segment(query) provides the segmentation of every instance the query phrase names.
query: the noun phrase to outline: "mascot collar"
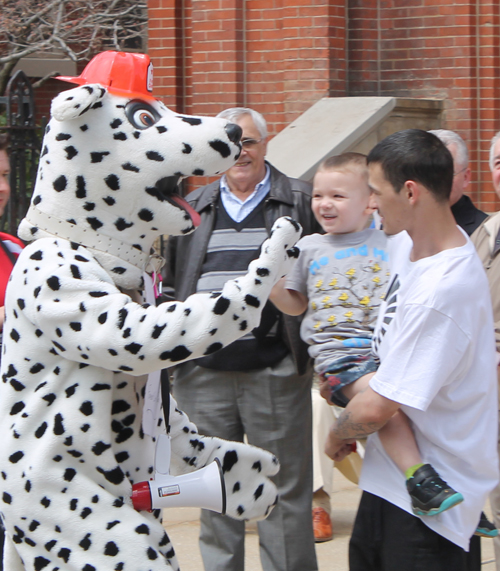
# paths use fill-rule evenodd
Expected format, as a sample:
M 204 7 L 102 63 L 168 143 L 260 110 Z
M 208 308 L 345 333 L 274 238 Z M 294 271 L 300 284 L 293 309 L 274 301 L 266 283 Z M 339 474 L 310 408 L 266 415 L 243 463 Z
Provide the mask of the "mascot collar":
M 135 248 L 130 244 L 109 236 L 103 235 L 89 229 L 83 228 L 50 214 L 46 213 L 31 205 L 25 217 L 27 222 L 49 234 L 74 242 L 89 249 L 108 254 L 129 263 L 143 272 L 159 272 L 166 261 L 157 253 L 147 254 Z

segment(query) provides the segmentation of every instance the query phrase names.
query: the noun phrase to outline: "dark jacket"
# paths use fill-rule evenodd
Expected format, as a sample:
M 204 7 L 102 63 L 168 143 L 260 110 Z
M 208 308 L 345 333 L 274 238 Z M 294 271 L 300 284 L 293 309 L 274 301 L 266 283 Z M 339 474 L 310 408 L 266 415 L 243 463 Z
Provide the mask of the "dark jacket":
M 487 214 L 477 208 L 472 201 L 467 195 L 463 195 L 456 203 L 452 205 L 451 210 L 454 216 L 456 223 L 470 236 L 487 217 Z
M 201 215 L 201 223 L 194 233 L 187 236 L 169 238 L 166 255 L 167 261 L 164 273 L 163 289 L 166 295 L 182 301 L 195 292 L 208 244 L 215 222 L 216 204 L 220 194 L 220 182 L 216 181 L 189 194 L 185 199 Z M 269 194 L 265 199 L 264 213 L 266 226 L 268 233 L 277 217 L 290 216 L 299 222 L 304 230 L 302 236 L 322 231 L 315 219 L 311 209 L 311 185 L 303 181 L 289 178 L 269 164 L 271 171 L 271 186 Z M 285 342 L 292 354 L 299 373 L 305 372 L 309 359 L 306 345 L 300 340 L 300 318 L 284 315 Z

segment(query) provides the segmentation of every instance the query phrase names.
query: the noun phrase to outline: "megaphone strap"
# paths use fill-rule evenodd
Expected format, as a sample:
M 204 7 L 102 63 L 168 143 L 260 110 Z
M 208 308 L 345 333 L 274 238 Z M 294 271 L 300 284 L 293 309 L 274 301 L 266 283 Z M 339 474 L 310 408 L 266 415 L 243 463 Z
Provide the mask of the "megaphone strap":
M 166 431 L 168 436 L 170 433 L 170 421 L 169 423 L 170 415 L 170 382 L 168 369 L 164 369 L 161 371 L 160 382 L 162 403 L 165 422 Z

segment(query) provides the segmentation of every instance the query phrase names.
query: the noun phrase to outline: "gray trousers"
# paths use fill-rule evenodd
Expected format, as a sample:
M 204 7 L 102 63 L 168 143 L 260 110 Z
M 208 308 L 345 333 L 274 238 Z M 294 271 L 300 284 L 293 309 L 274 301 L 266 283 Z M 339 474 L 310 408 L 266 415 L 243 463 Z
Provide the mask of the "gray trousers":
M 173 392 L 179 406 L 197 426 L 201 434 L 220 437 L 229 440 L 242 441 L 245 434 L 249 443 L 270 451 L 278 457 L 281 467 L 279 473 L 273 478 L 280 495 L 278 504 L 267 519 L 258 523 L 261 563 L 264 571 L 316 571 L 317 567 L 311 516 L 312 496 L 312 455 L 311 392 L 312 372 L 301 376 L 297 375 L 291 357 L 287 356 L 277 366 L 250 372 L 229 372 L 206 369 L 188 361 L 175 369 Z M 244 557 L 245 523 L 207 510 L 201 510 L 200 549 L 206 571 L 244 571 Z

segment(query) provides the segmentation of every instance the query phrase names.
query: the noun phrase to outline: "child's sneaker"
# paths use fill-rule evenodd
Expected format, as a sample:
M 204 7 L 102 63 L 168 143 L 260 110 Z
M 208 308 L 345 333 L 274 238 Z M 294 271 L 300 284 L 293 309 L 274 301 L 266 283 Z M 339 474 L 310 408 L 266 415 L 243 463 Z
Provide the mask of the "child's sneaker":
M 413 513 L 418 516 L 426 515 L 431 516 L 436 515 L 454 506 L 463 501 L 463 496 L 451 488 L 439 475 L 430 464 L 425 464 L 419 468 L 415 472 L 406 482 L 407 489 L 411 497 Z
M 481 512 L 480 520 L 477 528 L 474 534 L 475 535 L 483 537 L 493 538 L 498 536 L 498 530 L 492 522 L 490 522 L 484 512 Z

